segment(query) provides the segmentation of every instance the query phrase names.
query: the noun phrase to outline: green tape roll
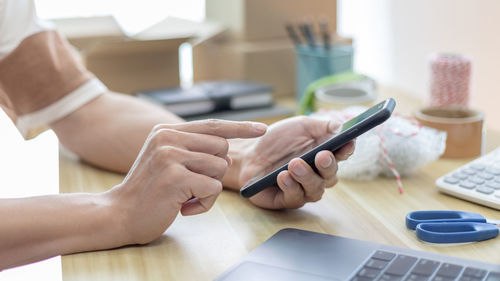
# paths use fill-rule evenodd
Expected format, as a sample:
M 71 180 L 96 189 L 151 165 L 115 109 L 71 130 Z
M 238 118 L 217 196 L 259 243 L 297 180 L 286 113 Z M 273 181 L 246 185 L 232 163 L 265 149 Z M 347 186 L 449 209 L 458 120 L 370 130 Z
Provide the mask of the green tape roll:
M 309 114 L 315 111 L 314 103 L 315 99 L 315 92 L 318 88 L 334 84 L 350 82 L 362 80 L 369 78 L 364 75 L 351 72 L 344 72 L 337 74 L 333 75 L 324 77 L 315 81 L 308 85 L 304 94 L 300 102 L 298 110 L 298 114 L 302 115 Z

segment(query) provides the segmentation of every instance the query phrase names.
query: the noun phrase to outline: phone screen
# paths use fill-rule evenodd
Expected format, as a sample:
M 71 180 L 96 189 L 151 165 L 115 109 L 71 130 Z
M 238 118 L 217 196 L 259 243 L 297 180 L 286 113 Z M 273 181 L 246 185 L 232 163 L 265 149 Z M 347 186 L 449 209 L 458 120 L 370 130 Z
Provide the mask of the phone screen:
M 274 162 L 251 178 L 245 185 L 242 190 L 242 194 L 245 198 L 248 196 L 243 195 L 243 191 L 248 188 L 252 188 L 252 185 L 263 178 L 267 176 L 274 171 L 276 172 L 275 178 L 279 172 L 282 172 L 276 169 L 284 170 L 288 168 L 283 166 L 285 165 L 294 158 L 299 156 L 302 158 L 315 169 L 313 164 L 315 155 L 318 152 L 322 150 L 332 150 L 330 146 L 334 143 L 342 143 L 339 147 L 332 148 L 335 151 L 358 135 L 363 133 L 367 130 L 385 121 L 390 115 L 395 105 L 394 100 L 389 99 L 370 108 L 359 115 L 345 122 L 342 126 L 341 130 L 336 134 L 332 136 L 324 136 L 329 139 L 316 146 L 313 142 L 309 147 L 305 147 L 301 149 L 292 150 L 289 154 Z M 353 131 L 358 129 L 358 126 L 362 130 L 357 134 L 355 136 Z M 266 184 L 269 183 L 275 184 L 276 178 L 272 181 L 267 181 Z M 365 123 L 370 121 L 369 125 Z M 385 113 L 383 109 L 387 109 Z M 263 189 L 261 185 L 259 188 Z
M 359 115 L 349 120 L 344 123 L 340 132 L 341 133 L 347 130 L 361 122 L 367 119 L 376 113 L 384 107 L 384 103 L 380 103 L 376 105 L 365 111 Z

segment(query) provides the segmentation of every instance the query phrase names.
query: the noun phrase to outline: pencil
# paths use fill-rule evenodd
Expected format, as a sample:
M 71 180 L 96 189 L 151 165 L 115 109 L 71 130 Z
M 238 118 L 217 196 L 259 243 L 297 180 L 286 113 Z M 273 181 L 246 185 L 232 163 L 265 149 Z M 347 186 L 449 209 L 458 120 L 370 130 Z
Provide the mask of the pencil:
M 316 44 L 311 24 L 307 22 L 303 22 L 305 23 L 299 25 L 299 27 L 304 37 L 307 41 L 310 47 L 315 47 Z
M 286 22 L 285 27 L 289 36 L 294 44 L 295 45 L 297 46 L 301 44 L 301 41 L 299 37 L 295 31 L 295 29 L 291 23 L 287 23 Z
M 326 19 L 324 19 L 319 22 L 320 27 L 320 31 L 322 35 L 325 51 L 330 49 L 330 34 L 328 28 L 328 20 Z

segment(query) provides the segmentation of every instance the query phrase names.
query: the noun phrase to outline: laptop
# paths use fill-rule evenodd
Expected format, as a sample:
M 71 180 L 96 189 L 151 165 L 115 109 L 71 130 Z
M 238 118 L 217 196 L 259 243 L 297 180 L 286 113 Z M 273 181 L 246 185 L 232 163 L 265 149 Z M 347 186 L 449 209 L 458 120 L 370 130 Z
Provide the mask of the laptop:
M 283 229 L 251 252 L 241 261 L 216 279 L 220 281 L 245 281 L 280 280 L 295 281 L 302 280 L 315 281 L 338 280 L 367 281 L 371 280 L 394 281 L 402 280 L 417 281 L 429 280 L 442 281 L 458 280 L 465 281 L 500 281 L 500 264 L 492 264 L 419 251 L 313 232 L 296 229 Z

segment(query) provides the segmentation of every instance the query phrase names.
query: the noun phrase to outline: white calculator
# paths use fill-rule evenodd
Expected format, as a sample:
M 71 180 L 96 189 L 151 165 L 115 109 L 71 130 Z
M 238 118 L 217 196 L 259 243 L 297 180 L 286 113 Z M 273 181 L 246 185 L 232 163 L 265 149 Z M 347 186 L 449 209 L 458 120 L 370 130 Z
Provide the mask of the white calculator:
M 441 177 L 436 180 L 437 187 L 443 192 L 448 193 L 457 197 L 500 210 L 500 147 L 468 163 Z

